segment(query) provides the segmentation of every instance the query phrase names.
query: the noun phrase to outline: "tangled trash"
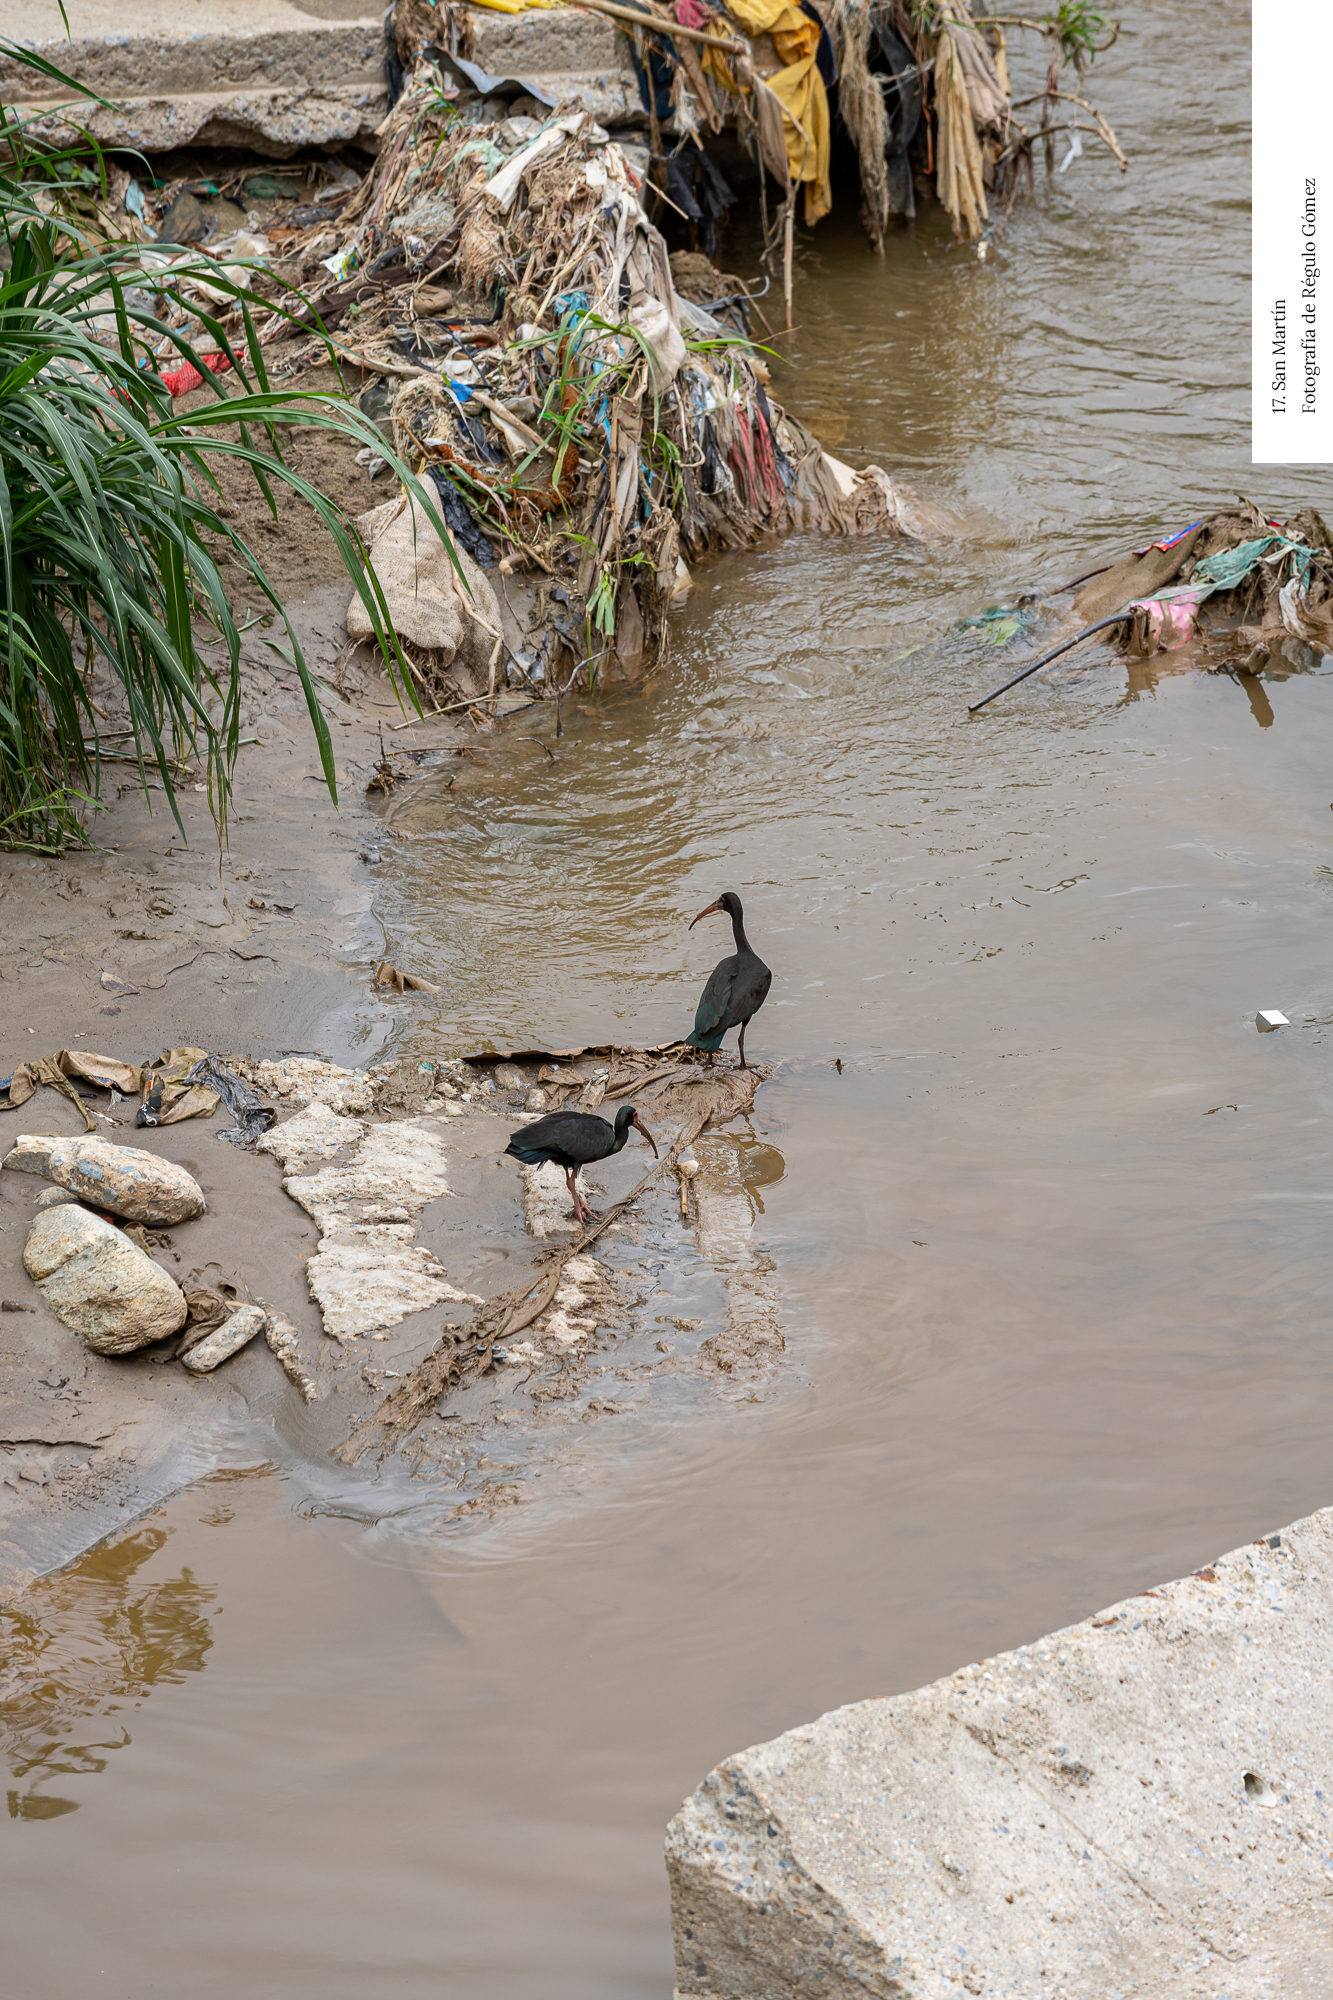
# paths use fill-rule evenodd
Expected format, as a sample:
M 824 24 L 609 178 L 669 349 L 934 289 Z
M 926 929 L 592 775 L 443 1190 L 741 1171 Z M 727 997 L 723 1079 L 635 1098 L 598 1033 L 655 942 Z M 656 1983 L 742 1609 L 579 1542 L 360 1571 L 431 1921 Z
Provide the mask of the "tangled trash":
M 94 1052 L 62 1049 L 52 1056 L 29 1058 L 0 1080 L 0 1112 L 21 1108 L 41 1086 L 54 1089 L 78 1108 L 88 1133 L 97 1129 L 89 1105 L 97 1092 L 107 1092 L 109 1107 L 137 1095 L 140 1100 L 134 1122 L 143 1129 L 175 1124 L 193 1117 L 213 1117 L 221 1103 L 232 1115 L 235 1124 L 218 1132 L 218 1137 L 249 1148 L 274 1123 L 278 1112 L 221 1059 L 200 1048 L 182 1047 L 165 1051 L 141 1066 Z M 114 1122 L 98 1111 L 103 1122 Z
M 679 295 L 666 242 L 644 212 L 644 181 L 624 149 L 584 110 L 548 118 L 462 116 L 432 61 L 420 61 L 383 128 L 378 164 L 340 214 L 341 241 L 330 272 L 363 274 L 353 331 L 337 334 L 340 357 L 393 384 L 379 416 L 400 459 L 435 487 L 459 557 L 436 556 L 431 528 L 405 493 L 361 518 L 364 536 L 421 694 L 436 707 L 516 690 L 541 698 L 617 678 L 636 680 L 667 652 L 669 605 L 688 580 L 685 558 L 794 529 L 904 534 L 911 498 L 877 467 L 856 474 L 828 458 L 808 430 L 768 397 L 766 362 L 737 326 Z M 354 281 L 340 278 L 312 303 L 320 315 L 345 312 Z M 367 639 L 353 606 L 348 634 Z
M 1195 522 L 1077 580 L 1073 611 L 1081 627 L 968 708 L 972 714 L 1095 634 L 1114 631 L 1128 656 L 1141 658 L 1198 643 L 1201 663 L 1211 671 L 1257 672 L 1293 641 L 1300 647 L 1333 650 L 1333 537 L 1316 509 L 1302 509 L 1285 522 L 1267 516 L 1242 496 L 1238 508 Z M 967 625 L 982 627 L 1000 645 L 1032 627 L 1037 599 L 1015 607 L 995 607 Z

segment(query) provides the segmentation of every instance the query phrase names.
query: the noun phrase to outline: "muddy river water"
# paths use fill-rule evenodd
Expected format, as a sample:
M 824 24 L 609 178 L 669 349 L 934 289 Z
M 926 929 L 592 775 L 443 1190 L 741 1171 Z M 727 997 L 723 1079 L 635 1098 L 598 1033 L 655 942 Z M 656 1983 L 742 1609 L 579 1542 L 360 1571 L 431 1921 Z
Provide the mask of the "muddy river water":
M 11 1729 L 0 1953 L 14 1995 L 278 1999 L 666 2000 L 672 1986 L 662 1827 L 717 1758 L 845 1701 L 902 1689 L 1049 1629 L 1329 1501 L 1333 1349 L 1326 1281 L 1333 1115 L 1333 662 L 1299 654 L 1259 682 L 1202 674 L 1182 655 L 1132 671 L 1106 653 L 1038 679 L 969 723 L 964 708 L 1015 660 L 950 626 L 1249 493 L 1272 510 L 1331 501 L 1328 476 L 1248 466 L 1248 11 L 1232 0 L 1135 8 L 1096 88 L 1133 160 L 1125 180 L 1091 151 L 1010 223 L 983 265 L 928 220 L 870 259 L 851 224 L 828 224 L 799 252 L 796 333 L 777 388 L 840 454 L 897 471 L 956 514 L 959 532 L 931 547 L 805 540 L 702 566 L 667 668 L 648 689 L 569 714 L 557 758 L 515 747 L 456 811 L 441 805 L 381 896 L 386 925 L 442 983 L 457 1041 L 657 1040 L 679 1031 L 726 934 L 687 919 L 731 885 L 776 976 L 750 1051 L 782 1065 L 735 1139 L 787 1345 L 783 1371 L 761 1396 L 638 1426 L 557 1500 L 437 1535 L 322 1510 L 291 1471 L 251 1461 L 179 1497 L 131 1539 L 32 1592 L 30 1645 L 47 1647 L 53 1699 Z M 1257 1008 L 1281 1007 L 1292 1029 L 1258 1036 Z

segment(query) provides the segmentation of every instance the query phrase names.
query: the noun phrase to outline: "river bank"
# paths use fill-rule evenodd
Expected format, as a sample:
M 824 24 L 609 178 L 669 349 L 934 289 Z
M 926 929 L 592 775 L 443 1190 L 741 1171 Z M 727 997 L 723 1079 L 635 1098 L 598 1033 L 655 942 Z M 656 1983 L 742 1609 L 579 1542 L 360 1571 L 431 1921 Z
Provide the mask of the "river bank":
M 7 854 L 0 863 L 4 941 L 0 970 L 5 1001 L 0 1072 L 63 1047 L 93 1049 L 139 1063 L 170 1047 L 256 1048 L 265 1053 L 318 1046 L 345 1063 L 363 1037 L 378 1049 L 401 1010 L 369 987 L 368 962 L 381 955 L 382 935 L 371 914 L 371 853 L 379 825 L 364 806 L 364 785 L 379 754 L 379 724 L 402 716 L 386 683 L 331 705 L 345 805 L 340 813 L 326 796 L 301 692 L 256 648 L 248 664 L 248 744 L 241 750 L 229 848 L 220 853 L 203 792 L 183 782 L 179 801 L 190 843 L 185 845 L 157 786 L 147 809 L 132 764 L 108 765 L 107 810 L 93 821 L 94 846 L 56 858 Z M 39 1309 L 3 1315 L 6 1482 L 0 1488 L 0 1538 L 10 1578 L 58 1566 L 187 1479 L 212 1470 L 254 1408 L 270 1416 L 287 1385 L 249 1356 L 216 1381 L 195 1384 L 146 1360 L 95 1357 L 45 1309 L 22 1269 L 22 1248 L 43 1181 L 0 1173 L 0 1265 L 5 1296 Z M 186 1251 L 160 1253 L 171 1272 L 212 1264 L 270 1299 L 310 1339 L 320 1327 L 300 1269 L 312 1235 L 308 1218 L 280 1199 L 276 1164 L 215 1143 L 215 1121 L 193 1121 L 149 1132 L 135 1128 L 133 1102 L 111 1108 L 100 1092 L 98 1132 L 183 1162 L 205 1183 L 210 1211 L 187 1229 Z M 298 606 L 297 623 L 318 671 L 331 675 L 342 652 L 343 591 L 336 586 Z M 20 1131 L 82 1132 L 79 1110 L 46 1088 L 0 1122 L 4 1152 Z M 75 1423 L 64 1387 L 81 1392 Z
M 783 1347 L 743 1248 L 733 1161 L 703 1131 L 748 1110 L 764 1068 L 744 1077 L 624 1048 L 460 1062 L 457 1032 L 440 1014 L 441 988 L 392 960 L 372 903 L 376 879 L 417 836 L 393 808 L 467 797 L 524 748 L 557 763 L 553 711 L 537 711 L 538 731 L 502 733 L 482 716 L 414 718 L 384 677 L 340 642 L 336 585 L 290 608 L 332 713 L 342 807 L 328 798 L 298 688 L 256 657 L 244 666 L 246 718 L 256 737 L 241 753 L 227 847 L 218 849 L 201 787 L 177 777 L 188 846 L 161 802 L 151 815 L 132 784 L 98 822 L 96 845 L 58 858 L 10 855 L 3 866 L 8 1008 L 2 1072 L 71 1047 L 146 1065 L 161 1049 L 208 1049 L 262 1087 L 278 1120 L 253 1151 L 216 1143 L 228 1113 L 142 1129 L 134 1100 L 85 1089 L 82 1102 L 95 1133 L 181 1164 L 202 1186 L 207 1211 L 147 1242 L 169 1277 L 259 1304 L 293 1336 L 281 1368 L 260 1340 L 202 1381 L 172 1365 L 175 1340 L 116 1359 L 89 1352 L 23 1270 L 24 1246 L 47 1181 L 40 1173 L 0 1172 L 3 1407 L 0 1458 L 0 1558 L 12 1589 L 67 1562 L 180 1487 L 262 1441 L 314 1488 L 361 1483 L 368 1512 L 384 1504 L 380 1488 L 415 1472 L 452 1518 L 515 1504 L 542 1475 L 558 1432 L 668 1402 L 754 1393 Z M 605 1225 L 577 1233 L 559 1169 L 519 1169 L 501 1156 L 509 1132 L 542 1109 L 607 1101 L 607 1113 L 632 1100 L 661 1137 L 664 1169 L 620 1220 L 615 1207 L 652 1165 L 640 1147 L 598 1167 L 593 1183 L 613 1205 Z M 44 1086 L 7 1114 L 0 1137 L 6 1155 L 20 1133 L 80 1134 L 81 1106 Z M 439 1377 L 411 1386 L 444 1342 Z M 523 1299 L 551 1271 L 539 1308 Z

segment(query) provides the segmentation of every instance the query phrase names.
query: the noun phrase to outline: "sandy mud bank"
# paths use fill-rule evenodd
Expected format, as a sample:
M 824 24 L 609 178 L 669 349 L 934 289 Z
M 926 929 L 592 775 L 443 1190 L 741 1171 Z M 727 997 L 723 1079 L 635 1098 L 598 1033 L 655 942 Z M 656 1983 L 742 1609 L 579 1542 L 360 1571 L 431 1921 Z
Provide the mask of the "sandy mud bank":
M 264 1307 L 266 1332 L 209 1374 L 191 1375 L 172 1336 L 123 1356 L 92 1353 L 23 1264 L 35 1220 L 60 1192 L 46 1171 L 0 1171 L 0 1561 L 11 1584 L 63 1564 L 183 1483 L 235 1458 L 277 1457 L 330 1504 L 452 1517 L 518 1501 L 603 1419 L 684 1415 L 702 1397 L 749 1395 L 774 1372 L 783 1344 L 734 1149 L 712 1131 L 748 1109 L 763 1072 L 706 1071 L 695 1057 L 611 1049 L 464 1062 L 427 969 L 398 964 L 374 912 L 374 882 L 399 839 L 385 812 L 442 783 L 486 783 L 486 755 L 459 756 L 479 734 L 472 720 L 445 716 L 394 731 L 404 715 L 384 679 L 348 668 L 335 605 L 315 595 L 301 614 L 334 722 L 341 808 L 324 792 L 299 690 L 259 645 L 247 665 L 247 728 L 227 846 L 220 855 L 204 797 L 182 783 L 188 847 L 162 807 L 150 813 L 130 781 L 96 824 L 96 847 L 61 857 L 3 857 L 5 1011 L 0 1072 L 39 1086 L 0 1118 L 0 1151 L 18 1166 L 20 1135 L 93 1136 L 177 1163 L 204 1191 L 204 1213 L 132 1238 L 185 1293 Z M 214 1053 L 271 1107 L 276 1121 L 253 1148 L 218 1142 L 229 1112 L 140 1127 L 138 1098 L 42 1067 L 66 1050 L 98 1052 L 135 1067 L 182 1048 Z M 616 1107 L 636 1102 L 665 1156 L 633 1205 L 616 1208 L 656 1164 L 641 1144 L 588 1171 L 581 1185 L 605 1217 L 588 1241 L 578 1237 L 562 1173 L 504 1158 L 509 1133 L 544 1109 Z

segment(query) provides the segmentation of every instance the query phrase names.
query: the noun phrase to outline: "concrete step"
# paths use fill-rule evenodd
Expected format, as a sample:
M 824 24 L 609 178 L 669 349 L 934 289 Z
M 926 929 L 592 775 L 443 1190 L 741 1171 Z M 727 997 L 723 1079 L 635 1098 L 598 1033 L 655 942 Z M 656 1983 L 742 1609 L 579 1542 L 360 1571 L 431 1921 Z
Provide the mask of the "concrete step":
M 606 127 L 647 126 L 627 41 L 618 31 L 614 20 L 565 6 L 510 15 L 481 7 L 470 7 L 475 46 L 472 59 L 489 72 L 534 83 L 554 103 L 572 100 L 586 107 Z
M 241 146 L 278 157 L 304 146 L 368 139 L 388 111 L 383 20 L 357 0 L 354 18 L 327 18 L 281 0 L 211 0 L 170 8 L 155 0 L 68 0 L 70 35 L 66 38 L 55 0 L 0 0 L 0 35 L 34 50 L 111 103 L 81 106 L 76 118 L 105 145 L 159 152 L 188 145 Z M 56 139 L 68 127 L 53 107 L 69 101 L 68 93 L 9 58 L 0 58 L 0 99 L 44 112 L 39 129 Z
M 360 0 L 184 0 L 179 7 L 156 0 L 69 0 L 67 39 L 56 0 L 0 0 L 0 35 L 30 47 L 110 103 L 81 108 L 78 120 L 105 145 L 159 152 L 188 145 L 241 146 L 279 157 L 303 146 L 369 139 L 388 109 L 382 12 Z M 525 80 L 553 102 L 578 101 L 606 126 L 646 125 L 626 40 L 612 20 L 565 7 L 513 15 L 472 7 L 476 62 L 492 73 Z M 44 111 L 39 130 L 56 139 L 70 130 L 54 110 L 68 94 L 11 59 L 0 58 L 0 100 Z

